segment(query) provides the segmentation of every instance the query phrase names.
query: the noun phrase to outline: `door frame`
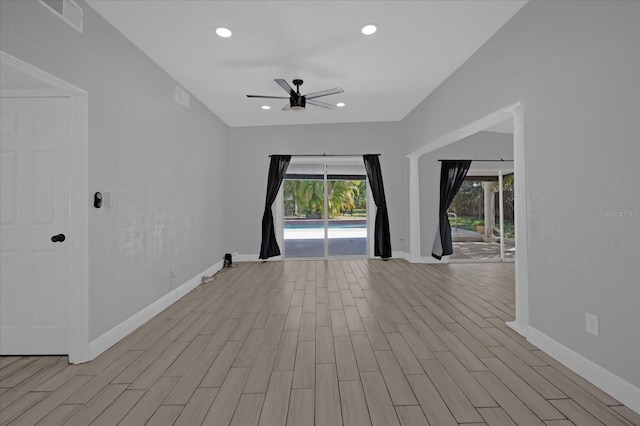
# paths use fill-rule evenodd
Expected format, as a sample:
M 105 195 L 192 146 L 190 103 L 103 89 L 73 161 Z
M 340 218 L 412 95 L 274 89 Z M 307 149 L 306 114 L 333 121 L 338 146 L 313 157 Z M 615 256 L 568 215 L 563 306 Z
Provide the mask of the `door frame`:
M 22 98 L 56 96 L 69 97 L 70 109 L 71 138 L 69 146 L 70 152 L 69 197 L 69 282 L 68 345 L 69 363 L 82 363 L 90 360 L 89 339 L 89 282 L 88 263 L 89 259 L 88 228 L 89 195 L 88 186 L 88 93 L 81 89 L 45 71 L 0 50 L 0 62 L 41 82 L 46 88 L 7 89 L 2 91 L 2 97 L 17 97 Z
M 419 158 L 425 154 L 486 129 L 505 120 L 511 120 L 513 124 L 515 205 L 516 246 L 517 257 L 515 264 L 515 298 L 516 310 L 515 321 L 505 323 L 520 334 L 526 336 L 529 325 L 528 241 L 527 200 L 527 196 L 524 115 L 524 105 L 520 100 L 493 112 L 452 132 L 427 143 L 422 147 L 406 156 L 409 161 L 409 200 L 410 262 L 415 263 L 423 262 L 421 255 L 420 224 Z M 429 258 L 428 263 L 437 263 Z

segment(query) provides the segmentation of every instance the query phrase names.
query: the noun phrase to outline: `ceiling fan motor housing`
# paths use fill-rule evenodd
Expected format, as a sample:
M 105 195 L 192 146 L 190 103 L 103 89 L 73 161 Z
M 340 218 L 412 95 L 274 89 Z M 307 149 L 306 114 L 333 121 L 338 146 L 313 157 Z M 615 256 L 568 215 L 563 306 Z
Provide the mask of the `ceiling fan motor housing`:
M 304 109 L 306 105 L 306 98 L 303 96 L 291 96 L 290 99 L 290 103 L 291 109 Z

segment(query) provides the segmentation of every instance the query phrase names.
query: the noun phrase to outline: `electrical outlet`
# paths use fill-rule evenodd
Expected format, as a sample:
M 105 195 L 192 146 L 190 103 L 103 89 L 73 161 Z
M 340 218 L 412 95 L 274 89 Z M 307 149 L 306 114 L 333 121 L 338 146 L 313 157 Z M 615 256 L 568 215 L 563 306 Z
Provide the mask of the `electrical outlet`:
M 599 336 L 599 329 L 598 316 L 589 313 L 585 313 L 585 318 L 586 332 L 587 332 L 596 336 Z

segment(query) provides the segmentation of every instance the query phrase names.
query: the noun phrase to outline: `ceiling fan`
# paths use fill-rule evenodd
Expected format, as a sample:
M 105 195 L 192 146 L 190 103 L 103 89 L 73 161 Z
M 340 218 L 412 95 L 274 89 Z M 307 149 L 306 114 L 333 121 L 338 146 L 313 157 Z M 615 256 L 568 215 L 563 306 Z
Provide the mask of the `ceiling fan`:
M 303 84 L 303 80 L 299 79 L 295 79 L 292 81 L 296 88 L 295 90 L 290 86 L 288 82 L 283 79 L 274 79 L 274 81 L 284 89 L 289 95 L 289 103 L 284 106 L 281 110 L 300 110 L 304 109 L 307 103 L 313 105 L 329 109 L 336 107 L 333 105 L 315 100 L 315 98 L 321 97 L 344 92 L 343 88 L 335 88 L 311 93 L 304 95 L 300 95 L 299 87 Z M 252 98 L 286 99 L 288 97 L 277 96 L 247 95 L 247 97 Z

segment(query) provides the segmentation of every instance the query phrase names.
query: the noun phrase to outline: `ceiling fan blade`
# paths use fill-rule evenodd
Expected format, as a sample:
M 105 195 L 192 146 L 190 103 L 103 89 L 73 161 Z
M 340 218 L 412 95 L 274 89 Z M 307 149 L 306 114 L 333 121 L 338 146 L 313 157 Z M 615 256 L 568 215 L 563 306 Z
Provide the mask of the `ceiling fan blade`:
M 245 95 L 249 98 L 260 98 L 279 99 L 288 99 L 288 97 L 275 96 L 257 95 Z
M 326 103 L 314 100 L 311 100 L 307 99 L 306 103 L 309 104 L 325 108 L 329 109 L 333 109 L 335 106 L 331 104 Z
M 341 88 L 332 88 L 334 89 L 329 89 L 321 91 L 310 93 L 303 96 L 305 96 L 307 100 L 319 97 L 326 96 L 330 95 L 344 92 L 345 91 Z
M 296 91 L 292 88 L 286 80 L 282 79 L 274 79 L 275 82 L 283 88 L 286 92 L 290 94 L 290 96 L 297 96 L 297 95 Z
M 290 110 L 291 108 L 290 103 L 288 103 L 280 109 L 283 111 Z

